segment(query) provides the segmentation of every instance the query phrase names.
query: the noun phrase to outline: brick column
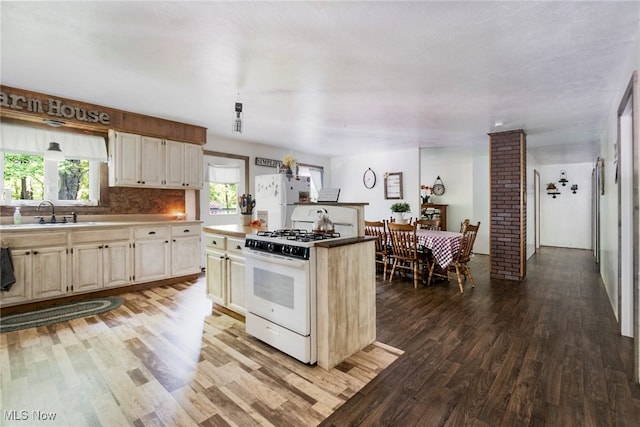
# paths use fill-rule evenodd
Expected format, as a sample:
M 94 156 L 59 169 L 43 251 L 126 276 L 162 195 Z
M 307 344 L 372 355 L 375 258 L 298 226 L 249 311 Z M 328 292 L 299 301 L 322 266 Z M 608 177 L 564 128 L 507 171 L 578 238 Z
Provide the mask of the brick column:
M 491 278 L 521 281 L 526 275 L 526 135 L 523 130 L 490 133 L 490 184 L 491 188 L 490 207 L 490 274 Z

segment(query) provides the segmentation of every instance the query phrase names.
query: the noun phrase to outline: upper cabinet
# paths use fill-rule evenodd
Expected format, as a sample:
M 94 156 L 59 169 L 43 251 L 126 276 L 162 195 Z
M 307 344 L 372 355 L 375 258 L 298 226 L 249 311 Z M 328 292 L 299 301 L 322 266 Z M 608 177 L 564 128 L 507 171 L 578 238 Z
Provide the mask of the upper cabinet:
M 194 144 L 188 144 L 169 140 L 165 140 L 165 187 L 170 188 L 201 189 L 203 185 L 203 152 L 201 146 Z
M 115 131 L 109 131 L 109 186 L 120 186 L 156 188 L 168 188 L 201 189 L 203 184 L 203 151 L 201 145 L 166 140 Z

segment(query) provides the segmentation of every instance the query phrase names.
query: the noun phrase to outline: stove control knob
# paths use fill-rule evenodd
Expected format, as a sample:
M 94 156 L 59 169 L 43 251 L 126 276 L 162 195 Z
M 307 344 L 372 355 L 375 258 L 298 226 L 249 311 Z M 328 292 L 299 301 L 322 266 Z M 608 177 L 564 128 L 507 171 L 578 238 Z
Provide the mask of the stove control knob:
M 275 247 L 274 243 L 268 243 L 267 248 L 267 249 L 269 252 L 273 252 L 273 251 Z

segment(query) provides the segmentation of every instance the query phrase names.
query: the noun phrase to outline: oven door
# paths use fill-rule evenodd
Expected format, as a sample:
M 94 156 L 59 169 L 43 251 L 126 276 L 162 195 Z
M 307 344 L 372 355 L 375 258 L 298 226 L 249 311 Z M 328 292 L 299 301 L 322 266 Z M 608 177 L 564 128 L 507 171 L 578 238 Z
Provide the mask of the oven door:
M 310 260 L 300 260 L 279 255 L 249 250 L 245 250 L 245 301 L 246 311 L 306 337 L 311 334 L 311 293 Z

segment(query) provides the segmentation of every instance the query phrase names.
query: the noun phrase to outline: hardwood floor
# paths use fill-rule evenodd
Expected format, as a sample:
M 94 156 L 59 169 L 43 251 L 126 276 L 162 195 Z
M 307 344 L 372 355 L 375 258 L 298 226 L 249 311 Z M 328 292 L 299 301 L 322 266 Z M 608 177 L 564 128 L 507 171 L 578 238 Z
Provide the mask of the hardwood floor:
M 205 279 L 196 282 L 165 286 L 123 294 L 124 305 L 108 312 L 47 326 L 0 334 L 1 413 L 0 425 L 5 426 L 150 426 L 315 426 L 394 361 L 403 352 L 380 343 L 371 344 L 330 371 L 303 364 L 246 334 L 243 322 L 214 311 L 205 296 Z
M 317 376 L 300 364 L 265 345 L 243 337 L 242 325 L 227 316 L 210 315 L 210 303 L 204 297 L 204 282 L 166 286 L 123 295 L 126 303 L 115 311 L 51 326 L 0 334 L 1 425 L 136 426 L 292 425 L 433 426 L 637 426 L 640 419 L 640 387 L 632 382 L 632 340 L 618 335 L 616 323 L 590 251 L 544 248 L 528 262 L 528 277 L 523 283 L 489 280 L 487 256 L 476 255 L 470 264 L 478 287 L 467 286 L 461 295 L 455 279 L 415 290 L 411 279 L 377 283 L 377 340 L 405 352 L 401 355 L 385 346 L 373 346 L 359 358 L 341 365 L 331 377 Z M 56 420 L 34 422 L 34 410 L 57 413 Z M 314 380 L 332 392 L 313 388 Z M 18 420 L 25 409 L 28 420 Z M 273 392 L 283 385 L 287 391 Z
M 528 263 L 526 280 L 521 283 L 488 279 L 488 256 L 476 255 L 470 265 L 477 285 L 474 290 L 467 281 L 464 294 L 460 294 L 455 280 L 436 284 L 429 288 L 413 288 L 411 280 L 378 281 L 377 340 L 406 351 L 400 358 L 320 425 L 411 426 L 635 426 L 640 425 L 640 387 L 633 383 L 632 340 L 618 335 L 616 322 L 590 251 L 544 247 Z

